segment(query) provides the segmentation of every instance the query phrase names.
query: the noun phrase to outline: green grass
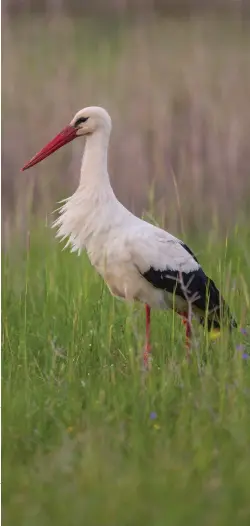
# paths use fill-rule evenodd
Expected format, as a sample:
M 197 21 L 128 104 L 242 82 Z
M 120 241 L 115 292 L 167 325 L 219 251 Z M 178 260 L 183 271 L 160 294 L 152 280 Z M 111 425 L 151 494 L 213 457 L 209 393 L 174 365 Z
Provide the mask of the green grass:
M 244 360 L 236 346 L 243 343 L 250 354 L 250 338 L 235 330 L 230 338 L 224 332 L 217 342 L 209 343 L 201 329 L 197 329 L 191 364 L 186 363 L 183 330 L 179 319 L 171 313 L 154 312 L 153 317 L 153 365 L 150 374 L 142 375 L 139 357 L 143 344 L 144 314 L 140 306 L 129 306 L 113 298 L 89 264 L 85 256 L 78 257 L 65 251 L 51 238 L 50 233 L 33 229 L 25 251 L 17 245 L 3 256 L 2 277 L 3 380 L 2 384 L 3 406 L 3 520 L 6 525 L 25 526 L 81 526 L 129 526 L 230 525 L 249 524 L 250 512 L 249 492 L 250 480 L 250 360 Z M 226 242 L 218 239 L 214 232 L 190 245 L 196 250 L 205 269 L 221 287 L 241 326 L 249 325 L 250 277 L 248 256 L 250 247 L 250 232 L 237 228 Z M 149 418 L 152 411 L 158 415 L 156 419 Z

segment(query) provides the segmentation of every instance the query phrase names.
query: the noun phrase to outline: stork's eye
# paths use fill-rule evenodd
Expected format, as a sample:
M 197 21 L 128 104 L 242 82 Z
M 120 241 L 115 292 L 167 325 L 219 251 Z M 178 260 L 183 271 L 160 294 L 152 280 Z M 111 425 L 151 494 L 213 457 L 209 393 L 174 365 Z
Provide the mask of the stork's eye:
M 74 126 L 77 127 L 82 123 L 86 122 L 88 119 L 88 117 L 81 117 L 76 120 L 78 121 L 76 121 Z

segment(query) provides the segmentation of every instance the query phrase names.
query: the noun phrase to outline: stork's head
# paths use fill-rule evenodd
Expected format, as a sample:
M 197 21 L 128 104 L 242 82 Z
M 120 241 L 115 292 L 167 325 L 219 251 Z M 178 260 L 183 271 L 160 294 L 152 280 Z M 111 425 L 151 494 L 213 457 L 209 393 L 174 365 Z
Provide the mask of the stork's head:
M 87 107 L 77 112 L 76 114 L 69 124 L 53 139 L 27 163 L 24 166 L 21 171 L 23 171 L 35 165 L 69 142 L 80 136 L 89 136 L 99 131 L 109 136 L 111 129 L 111 119 L 107 111 L 100 107 L 91 106 L 93 107 Z
M 88 107 L 78 111 L 70 123 L 70 124 L 76 131 L 76 136 L 86 135 L 90 135 L 99 130 L 102 130 L 110 134 L 111 128 L 111 119 L 109 115 L 105 109 L 98 107 L 92 106 L 94 107 Z

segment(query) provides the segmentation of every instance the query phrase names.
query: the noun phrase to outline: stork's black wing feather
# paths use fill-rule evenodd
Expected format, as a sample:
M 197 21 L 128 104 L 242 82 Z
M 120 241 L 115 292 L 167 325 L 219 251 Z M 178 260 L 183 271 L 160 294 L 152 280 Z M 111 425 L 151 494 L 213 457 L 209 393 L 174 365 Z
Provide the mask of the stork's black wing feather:
M 187 272 L 171 269 L 159 270 L 151 266 L 147 271 L 143 273 L 143 277 L 155 287 L 162 289 L 181 298 L 190 303 L 201 311 L 208 314 L 208 327 L 209 331 L 213 327 L 220 327 L 220 317 L 228 317 L 231 328 L 237 326 L 235 321 L 231 315 L 228 307 L 212 279 L 206 276 L 206 275 L 200 266 L 197 270 Z M 195 260 L 199 264 L 198 260 L 190 249 L 186 245 L 182 243 L 182 245 Z M 204 323 L 204 318 L 202 317 L 200 322 Z

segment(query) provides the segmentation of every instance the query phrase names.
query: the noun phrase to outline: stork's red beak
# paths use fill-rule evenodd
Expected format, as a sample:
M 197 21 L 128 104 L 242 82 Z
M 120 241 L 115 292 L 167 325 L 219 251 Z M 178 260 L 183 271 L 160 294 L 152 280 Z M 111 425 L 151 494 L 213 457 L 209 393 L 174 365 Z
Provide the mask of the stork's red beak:
M 24 166 L 21 170 L 21 172 L 33 166 L 41 161 L 69 142 L 70 142 L 77 137 L 76 130 L 72 125 L 68 125 L 53 139 L 39 152 L 28 162 Z

